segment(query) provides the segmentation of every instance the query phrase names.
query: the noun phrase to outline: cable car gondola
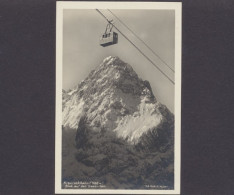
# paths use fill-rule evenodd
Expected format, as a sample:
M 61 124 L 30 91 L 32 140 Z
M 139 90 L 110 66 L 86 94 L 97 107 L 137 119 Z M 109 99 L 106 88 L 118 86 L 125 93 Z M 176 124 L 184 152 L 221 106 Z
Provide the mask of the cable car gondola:
M 118 43 L 118 35 L 117 33 L 112 31 L 113 25 L 111 22 L 111 21 L 107 24 L 106 28 L 105 33 L 101 35 L 103 36 L 100 37 L 100 45 L 104 47 L 116 44 Z

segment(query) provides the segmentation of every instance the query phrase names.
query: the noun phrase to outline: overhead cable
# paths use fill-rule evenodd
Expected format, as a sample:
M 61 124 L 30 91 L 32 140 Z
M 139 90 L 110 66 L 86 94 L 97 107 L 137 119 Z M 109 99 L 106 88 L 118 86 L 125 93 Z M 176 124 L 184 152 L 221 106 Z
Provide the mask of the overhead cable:
M 139 49 L 130 39 L 126 36 L 112 23 L 110 23 L 112 22 L 108 20 L 108 18 L 101 13 L 100 10 L 96 9 L 96 10 L 100 15 L 106 19 L 108 23 L 112 24 L 119 33 L 134 46 L 147 60 L 162 73 L 172 84 L 175 84 L 173 80 L 166 75 L 154 62 Z
M 170 68 L 172 67 L 168 65 L 157 53 L 153 51 L 154 50 L 150 48 L 145 41 L 144 41 L 132 30 L 122 21 L 118 18 L 116 14 L 115 14 L 110 10 L 108 9 L 109 12 L 123 25 L 136 37 L 139 39 L 137 40 L 140 40 L 150 51 L 164 63 L 174 74 L 174 69 Z

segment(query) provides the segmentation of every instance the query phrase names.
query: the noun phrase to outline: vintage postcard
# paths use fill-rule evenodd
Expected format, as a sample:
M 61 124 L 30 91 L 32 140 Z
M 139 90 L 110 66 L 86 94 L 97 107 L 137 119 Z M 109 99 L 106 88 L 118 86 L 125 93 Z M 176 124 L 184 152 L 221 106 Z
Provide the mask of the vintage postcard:
M 57 5 L 56 12 L 56 118 L 55 177 L 55 193 L 64 194 L 180 194 L 180 149 L 181 119 L 181 26 L 182 3 L 177 2 L 65 2 L 59 1 Z

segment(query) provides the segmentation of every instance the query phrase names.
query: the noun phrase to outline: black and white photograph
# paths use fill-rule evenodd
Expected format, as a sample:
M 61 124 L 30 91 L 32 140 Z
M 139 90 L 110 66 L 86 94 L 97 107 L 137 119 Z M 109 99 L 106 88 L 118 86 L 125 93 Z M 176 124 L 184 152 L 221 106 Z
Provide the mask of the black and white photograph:
M 233 153 L 234 143 L 234 125 L 233 120 L 234 100 L 234 57 L 233 53 L 234 37 L 234 5 L 232 0 L 195 1 L 183 0 L 174 2 L 144 1 L 111 1 L 19 0 L 1 0 L 0 5 L 0 20 L 1 32 L 0 51 L 1 61 L 0 65 L 1 81 L 1 148 L 0 195 L 120 194 L 221 195 L 234 195 L 234 157 Z
M 182 4 L 178 2 L 167 2 L 163 3 L 155 2 L 65 2 L 61 1 L 57 3 L 56 14 L 56 118 L 55 141 L 55 192 L 65 194 L 81 194 L 90 193 L 97 194 L 110 193 L 127 194 L 131 193 L 140 194 L 180 194 L 180 176 L 181 90 L 181 20 Z

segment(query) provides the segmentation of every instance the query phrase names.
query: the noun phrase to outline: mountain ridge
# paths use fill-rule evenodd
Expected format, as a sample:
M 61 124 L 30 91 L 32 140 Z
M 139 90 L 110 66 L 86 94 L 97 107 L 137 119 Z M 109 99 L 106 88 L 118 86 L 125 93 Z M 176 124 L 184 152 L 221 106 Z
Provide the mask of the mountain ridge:
M 139 78 L 137 74 L 130 65 L 124 62 L 120 58 L 108 56 L 110 57 L 105 58 L 101 64 L 91 71 L 87 78 L 81 82 L 72 90 L 67 93 L 63 90 L 63 125 L 68 127 L 77 129 L 78 127 L 79 120 L 85 113 L 94 131 L 100 131 L 101 127 L 116 132 L 117 136 L 126 139 L 132 143 L 137 144 L 141 136 L 149 130 L 157 126 L 166 120 L 172 120 L 173 115 L 166 107 L 156 100 L 151 88 L 150 83 Z
M 149 82 L 141 79 L 129 64 L 125 63 L 120 58 L 111 56 L 104 59 L 102 63 L 95 68 L 85 79 L 72 89 L 68 91 L 63 90 L 63 117 L 62 140 L 62 181 L 66 183 L 68 181 L 96 181 L 101 183 L 107 189 L 150 189 L 146 186 L 154 186 L 153 189 L 173 189 L 174 183 L 174 115 L 163 105 L 157 100 L 153 93 Z M 65 184 L 62 188 L 68 188 Z

